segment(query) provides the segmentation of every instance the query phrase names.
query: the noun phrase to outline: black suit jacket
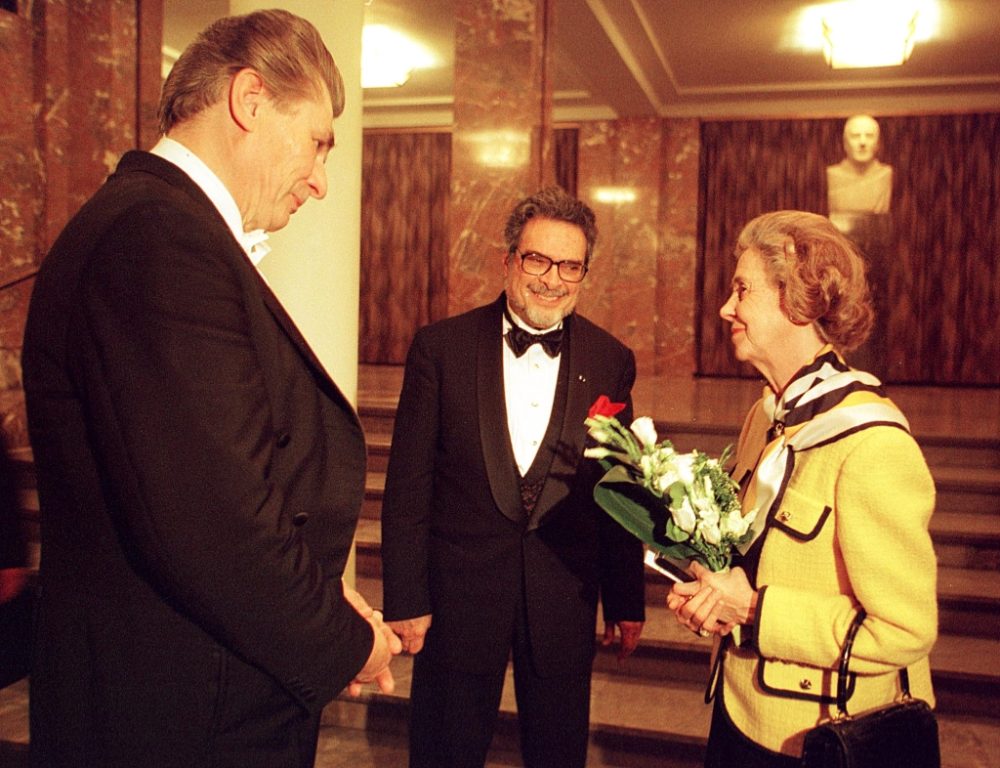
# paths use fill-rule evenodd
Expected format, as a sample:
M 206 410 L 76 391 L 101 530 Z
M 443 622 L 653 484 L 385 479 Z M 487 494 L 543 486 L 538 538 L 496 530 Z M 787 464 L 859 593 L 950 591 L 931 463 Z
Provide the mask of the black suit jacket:
M 40 765 L 311 765 L 318 713 L 361 669 L 373 644 L 370 626 L 342 599 L 341 580 L 363 494 L 365 448 L 358 419 L 200 189 L 175 166 L 147 153 L 130 152 L 115 173 L 67 226 L 40 268 L 30 306 L 22 355 L 29 427 L 38 474 L 42 544 L 37 644 L 31 683 L 32 749 Z
M 598 594 L 610 621 L 644 619 L 642 546 L 595 506 L 591 491 L 601 472 L 598 463 L 583 457 L 588 409 L 601 393 L 629 405 L 635 369 L 633 353 L 607 333 L 580 316 L 574 316 L 561 363 L 569 369 L 564 417 L 548 474 L 532 515 L 525 515 L 507 426 L 503 384 L 501 318 L 505 297 L 495 303 L 424 328 L 416 335 L 408 356 L 393 438 L 382 513 L 384 608 L 388 620 L 434 615 L 424 652 L 466 671 L 480 674 L 507 660 L 518 599 L 523 594 L 536 670 L 545 676 L 587 670 L 593 659 Z

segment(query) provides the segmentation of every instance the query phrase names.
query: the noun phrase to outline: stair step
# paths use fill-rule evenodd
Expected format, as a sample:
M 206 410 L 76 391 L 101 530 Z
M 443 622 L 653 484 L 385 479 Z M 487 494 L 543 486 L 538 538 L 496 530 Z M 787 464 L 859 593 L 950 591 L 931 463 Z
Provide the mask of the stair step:
M 942 617 L 939 638 L 931 653 L 932 676 L 940 700 L 938 706 L 942 712 L 1000 718 L 1000 673 L 996 661 L 1000 654 L 1000 632 L 969 631 L 975 619 L 967 619 L 955 626 L 943 620 L 950 604 L 946 595 L 940 599 Z M 633 656 L 620 665 L 613 649 L 601 649 L 595 661 L 595 670 L 606 672 L 627 671 L 631 677 L 704 686 L 712 644 L 711 640 L 698 637 L 679 625 L 665 606 L 665 589 L 656 590 L 647 589 L 646 622 L 640 647 Z M 382 605 L 382 589 L 380 573 L 362 571 L 363 553 L 358 547 L 358 589 L 372 605 Z M 949 569 L 941 569 L 941 582 L 953 575 Z M 599 621 L 598 634 L 604 629 Z M 666 580 L 656 576 L 661 585 Z M 991 614 L 996 615 L 995 603 Z
M 957 567 L 941 564 L 938 569 L 939 626 L 942 632 L 989 638 L 1000 637 L 1000 569 Z M 380 522 L 375 518 L 367 514 L 358 521 L 357 538 L 358 574 L 381 576 L 380 544 L 381 540 Z M 663 603 L 670 584 L 651 571 L 647 571 L 647 603 L 654 605 Z M 984 528 L 988 529 L 989 522 L 984 520 L 981 524 L 975 520 L 977 514 L 954 518 L 964 522 L 973 535 Z M 996 542 L 995 532 L 987 533 L 989 541 Z
M 996 515 L 1000 513 L 1000 469 L 993 467 L 955 466 L 939 466 L 931 468 L 937 491 L 937 510 L 953 512 L 971 512 Z
M 370 471 L 366 473 L 365 491 L 360 514 L 360 519 L 376 520 L 380 519 L 382 500 L 384 495 L 386 472 Z
M 988 466 L 931 466 L 937 493 L 935 511 L 985 514 L 1000 517 L 1000 468 Z M 382 476 L 381 482 L 384 487 L 384 475 L 388 464 L 389 438 L 382 435 L 378 440 L 369 443 L 369 477 Z M 696 443 L 699 450 L 706 451 L 712 455 L 719 455 L 728 443 L 715 446 L 702 441 Z M 677 449 L 683 451 L 693 450 L 694 445 L 682 445 L 677 443 Z
M 986 570 L 1000 570 L 1000 514 L 987 515 L 976 512 L 950 512 L 936 511 L 931 519 L 930 527 L 939 566 L 944 567 Z
M 366 435 L 387 435 L 391 436 L 395 420 L 397 403 L 395 399 L 384 398 L 386 399 L 359 401 L 358 414 Z
M 1000 394 L 977 392 L 972 398 L 924 388 L 890 387 L 890 393 L 907 414 L 935 479 L 938 505 L 930 526 L 938 561 L 940 636 L 931 656 L 942 745 L 943 766 L 1000 766 L 1000 599 L 1000 436 L 994 422 Z M 694 740 L 664 724 L 676 708 L 702 710 L 707 735 L 708 707 L 700 704 L 711 644 L 679 627 L 663 606 L 667 585 L 651 572 L 647 586 L 647 622 L 642 643 L 634 656 L 620 664 L 611 649 L 600 649 L 595 660 L 595 691 L 612 686 L 608 701 L 617 701 L 617 690 L 625 691 L 626 711 L 633 702 L 659 715 L 661 723 L 647 727 L 618 714 L 613 718 L 602 717 L 595 701 L 595 723 L 591 736 L 591 766 L 662 766 L 666 754 L 676 766 L 700 765 L 704 735 Z M 697 448 L 716 455 L 737 439 L 743 414 L 760 391 L 760 383 L 703 381 L 666 399 L 648 382 L 638 382 L 635 393 L 636 413 L 655 415 L 660 436 L 669 437 L 681 452 Z M 380 399 L 364 412 L 369 444 L 370 480 L 358 533 L 358 574 L 377 602 L 381 602 L 380 511 L 401 367 L 392 372 L 396 383 L 379 387 Z M 505 752 L 498 765 L 519 765 L 512 710 L 502 715 L 496 743 Z M 372 698 L 369 702 L 405 732 L 406 701 Z M 952 413 L 957 409 L 970 410 L 966 415 Z
M 588 765 L 592 768 L 626 767 L 633 768 L 694 768 L 701 765 L 711 708 L 703 703 L 700 693 L 690 687 L 659 683 L 641 686 L 626 684 L 628 675 L 595 674 L 593 714 Z M 410 659 L 401 657 L 393 661 L 393 671 L 399 687 L 391 697 L 367 691 L 357 700 L 342 694 L 324 709 L 316 767 L 405 765 Z M 997 746 L 1000 742 L 1000 723 L 993 719 L 938 713 L 943 768 L 999 768 Z M 21 681 L 0 690 L 0 765 L 15 768 L 27 768 L 28 718 L 28 681 Z M 505 689 L 503 709 L 486 768 L 504 768 L 521 765 L 516 745 L 517 738 L 511 685 Z M 626 706 L 621 717 L 616 705 L 624 701 Z
M 931 519 L 930 528 L 940 566 L 987 570 L 1000 570 L 1000 509 L 994 514 L 986 514 L 979 511 L 947 511 L 938 509 Z M 361 515 L 362 519 L 379 520 L 384 491 L 385 471 L 368 471 L 365 498 Z M 1000 505 L 1000 493 L 992 503 Z
M 369 472 L 376 472 L 383 473 L 387 472 L 390 447 L 390 436 L 376 435 L 378 436 L 366 436 L 367 442 L 367 453 L 368 457 L 367 466 Z
M 658 755 L 662 767 L 664 745 L 669 745 L 673 765 L 687 767 L 701 764 L 712 708 L 704 703 L 701 686 L 674 683 L 668 686 L 622 673 L 595 672 L 592 677 L 590 765 L 655 765 L 650 761 Z M 404 734 L 409 702 L 412 662 L 409 656 L 400 656 L 392 662 L 396 689 L 391 695 L 368 690 L 355 700 L 343 693 L 323 711 L 323 726 L 372 729 L 372 709 L 380 732 L 392 729 Z M 516 753 L 516 704 L 514 698 L 512 670 L 508 668 L 500 708 L 500 716 L 493 748 Z

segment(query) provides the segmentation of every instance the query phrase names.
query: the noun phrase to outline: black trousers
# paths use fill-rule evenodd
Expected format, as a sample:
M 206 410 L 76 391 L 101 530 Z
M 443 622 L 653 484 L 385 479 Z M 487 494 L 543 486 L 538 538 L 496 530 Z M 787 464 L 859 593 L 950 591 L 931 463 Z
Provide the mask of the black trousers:
M 715 690 L 715 702 L 706 752 L 705 768 L 731 768 L 735 766 L 739 768 L 796 768 L 799 764 L 798 758 L 774 752 L 755 743 L 737 729 L 728 716 L 723 703 L 723 687 L 721 676 Z
M 506 668 L 504 664 L 484 675 L 470 674 L 447 666 L 422 653 L 415 656 L 411 691 L 410 738 L 410 768 L 480 768 L 484 766 L 496 726 Z M 542 678 L 533 666 L 522 610 L 514 631 L 511 650 L 522 754 L 525 768 L 585 768 L 589 728 L 590 670 L 576 674 Z
M 0 689 L 17 681 L 28 675 L 30 666 L 31 632 L 34 603 L 34 592 L 32 586 L 27 586 L 18 596 L 0 606 Z

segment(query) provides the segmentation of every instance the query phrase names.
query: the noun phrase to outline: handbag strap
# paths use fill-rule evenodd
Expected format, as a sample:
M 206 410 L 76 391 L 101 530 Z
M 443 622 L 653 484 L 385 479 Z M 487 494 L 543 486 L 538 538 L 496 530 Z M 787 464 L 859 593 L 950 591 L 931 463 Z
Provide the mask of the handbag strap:
M 849 672 L 849 661 L 856 636 L 866 616 L 865 608 L 859 608 L 848 630 L 839 660 L 837 688 L 837 704 L 839 717 L 847 717 L 847 695 Z M 904 699 L 910 699 L 908 672 L 907 667 L 902 667 L 899 671 L 901 688 Z

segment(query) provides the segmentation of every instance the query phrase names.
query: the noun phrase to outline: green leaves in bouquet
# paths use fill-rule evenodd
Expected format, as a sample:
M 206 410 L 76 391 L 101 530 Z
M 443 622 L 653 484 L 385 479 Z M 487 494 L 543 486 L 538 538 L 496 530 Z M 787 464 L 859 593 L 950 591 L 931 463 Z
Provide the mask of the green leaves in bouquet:
M 690 505 L 691 488 L 679 480 L 666 487 L 664 496 L 658 495 L 655 485 L 651 488 L 634 466 L 618 463 L 613 456 L 600 460 L 605 473 L 594 489 L 594 499 L 611 517 L 655 552 L 677 560 L 696 560 L 711 570 L 721 571 L 730 565 L 732 547 L 740 545 L 750 538 L 749 520 L 742 520 L 737 496 L 738 486 L 718 462 L 712 461 L 703 453 L 694 450 L 692 454 L 695 474 L 709 480 L 710 503 L 729 524 L 721 534 L 722 541 L 707 541 Z M 677 524 L 671 509 L 687 508 L 689 517 L 686 530 Z M 730 528 L 737 523 L 742 530 L 736 532 Z M 716 536 L 720 535 L 716 526 Z
M 607 513 L 628 531 L 656 552 L 677 559 L 688 559 L 693 557 L 709 567 L 710 563 L 688 543 L 692 536 L 675 524 L 668 508 L 666 501 L 641 484 L 635 473 L 625 466 L 602 460 L 601 465 L 607 470 L 594 489 L 594 499 Z M 682 495 L 684 485 L 678 483 Z

